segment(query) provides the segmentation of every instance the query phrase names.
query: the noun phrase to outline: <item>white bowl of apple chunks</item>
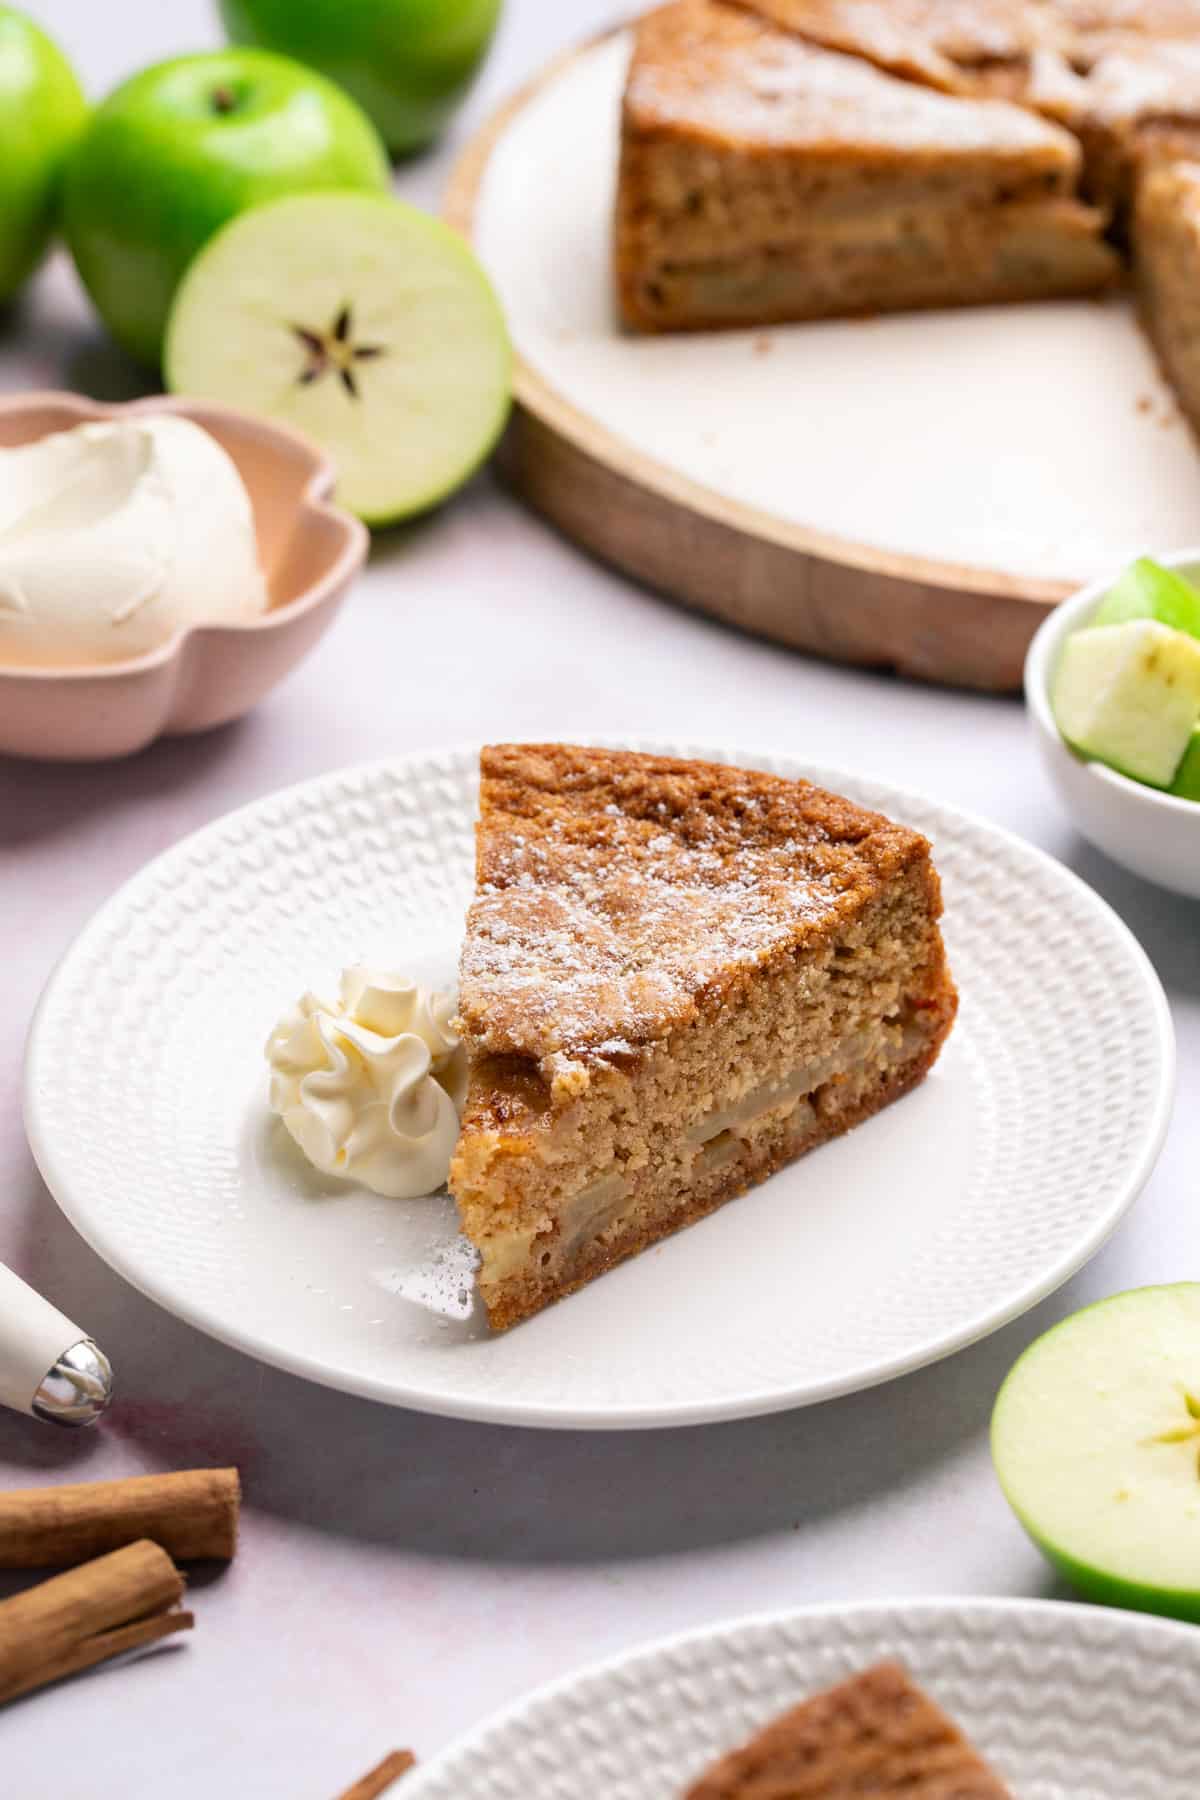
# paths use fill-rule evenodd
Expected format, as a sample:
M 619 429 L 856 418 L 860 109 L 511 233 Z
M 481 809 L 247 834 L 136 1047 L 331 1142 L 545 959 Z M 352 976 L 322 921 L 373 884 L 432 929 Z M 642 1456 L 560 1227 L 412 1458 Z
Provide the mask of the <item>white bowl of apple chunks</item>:
M 1091 585 L 1058 606 L 1036 633 L 1025 664 L 1025 693 L 1039 748 L 1052 782 L 1081 833 L 1120 865 L 1175 892 L 1200 899 L 1200 550 L 1154 560 L 1143 556 L 1118 576 Z

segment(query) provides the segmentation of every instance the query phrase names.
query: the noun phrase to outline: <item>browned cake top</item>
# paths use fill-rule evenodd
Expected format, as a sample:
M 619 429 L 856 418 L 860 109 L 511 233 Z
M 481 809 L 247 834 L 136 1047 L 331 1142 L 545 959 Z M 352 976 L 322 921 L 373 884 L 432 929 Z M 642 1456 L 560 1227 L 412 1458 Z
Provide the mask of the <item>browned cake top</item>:
M 951 93 L 1002 95 L 1075 127 L 1088 123 L 1111 126 L 1157 118 L 1194 118 L 1200 108 L 1200 0 L 735 0 L 749 12 L 817 45 L 863 57 L 880 68 Z
M 685 1800 L 860 1800 L 866 1795 L 904 1800 L 1013 1800 L 1008 1790 L 989 1770 L 951 1720 L 893 1663 L 883 1663 L 800 1705 L 765 1728 L 743 1748 L 724 1758 L 690 1789 Z
M 1200 36 L 1200 0 L 734 0 L 750 12 L 816 44 L 862 56 L 882 67 L 955 91 L 976 78 L 984 80 L 1000 65 L 1024 62 L 1047 52 L 1084 65 L 1101 46 L 1134 39 L 1172 43 Z
M 1055 9 L 1078 34 L 1124 32 L 1165 39 L 1200 35 L 1200 0 L 1050 0 Z
M 626 126 L 645 131 L 675 130 L 748 149 L 802 148 L 807 154 L 853 154 L 861 160 L 926 153 L 941 160 L 1008 152 L 1058 173 L 1075 169 L 1080 156 L 1073 140 L 1059 128 L 1001 99 L 957 99 L 885 73 L 865 60 L 818 47 L 719 0 L 678 0 L 641 20 L 625 96 Z
M 881 67 L 955 92 L 973 74 L 985 74 L 993 66 L 1025 61 L 1041 48 L 1068 47 L 1072 34 L 1070 22 L 1056 11 L 1051 0 L 736 0 L 748 10 L 818 44 L 866 57 Z
M 1030 100 L 1069 122 L 1117 127 L 1129 125 L 1152 126 L 1159 120 L 1175 125 L 1200 118 L 1200 38 L 1163 43 L 1151 37 L 1128 37 L 1091 40 L 1087 57 L 1076 66 L 1055 58 L 1039 63 L 1028 91 Z
M 693 1017 L 700 997 L 838 928 L 892 876 L 929 851 L 924 837 L 811 785 L 720 765 L 558 745 L 485 748 L 477 847 L 477 892 L 468 917 L 461 967 L 460 1012 L 466 1031 L 479 1049 L 533 1059 L 617 1055 L 658 1038 Z

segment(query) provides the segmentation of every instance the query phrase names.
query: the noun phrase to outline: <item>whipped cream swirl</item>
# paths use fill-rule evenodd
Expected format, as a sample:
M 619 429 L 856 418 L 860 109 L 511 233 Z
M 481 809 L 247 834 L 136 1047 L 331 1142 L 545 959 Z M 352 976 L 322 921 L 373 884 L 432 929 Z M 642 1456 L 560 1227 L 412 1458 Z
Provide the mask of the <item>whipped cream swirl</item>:
M 339 1000 L 332 1004 L 309 992 L 281 1019 L 268 1040 L 265 1051 L 271 1069 L 269 1103 L 309 1161 L 323 1173 L 355 1181 L 391 1198 L 409 1199 L 430 1193 L 446 1182 L 466 1092 L 466 1055 L 450 1023 L 454 1008 L 452 996 L 423 988 L 400 974 L 355 966 L 342 973 Z

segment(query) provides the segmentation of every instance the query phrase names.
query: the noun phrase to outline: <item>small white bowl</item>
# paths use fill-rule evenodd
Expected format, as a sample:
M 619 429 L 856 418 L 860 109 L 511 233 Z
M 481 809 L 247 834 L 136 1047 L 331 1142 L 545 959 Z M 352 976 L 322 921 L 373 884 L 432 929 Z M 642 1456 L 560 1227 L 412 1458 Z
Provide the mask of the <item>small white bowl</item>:
M 1086 760 L 1067 745 L 1058 729 L 1050 706 L 1050 692 L 1064 640 L 1085 624 L 1121 571 L 1115 570 L 1062 602 L 1043 622 L 1030 645 L 1025 664 L 1024 690 L 1035 739 L 1052 785 L 1082 835 L 1124 868 L 1182 895 L 1200 899 L 1200 803 L 1174 797 L 1126 777 L 1100 763 Z M 1158 561 L 1200 585 L 1200 549 L 1164 555 Z

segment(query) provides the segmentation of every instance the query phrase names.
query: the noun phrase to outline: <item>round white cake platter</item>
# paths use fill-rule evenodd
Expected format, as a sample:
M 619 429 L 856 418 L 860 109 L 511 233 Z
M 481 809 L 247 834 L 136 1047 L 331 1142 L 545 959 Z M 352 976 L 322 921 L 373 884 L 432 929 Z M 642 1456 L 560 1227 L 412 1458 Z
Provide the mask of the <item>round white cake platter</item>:
M 518 357 L 515 410 L 501 462 L 520 494 L 584 547 L 647 583 L 713 614 L 804 650 L 931 679 L 1015 692 L 1031 635 L 1056 600 L 1144 552 L 1184 548 L 1200 537 L 1200 454 L 1160 375 L 1127 296 L 913 314 L 755 330 L 633 337 L 619 329 L 612 297 L 611 245 L 620 101 L 631 37 L 621 30 L 560 59 L 506 104 L 465 151 L 449 188 L 446 216 L 473 241 L 504 303 Z

